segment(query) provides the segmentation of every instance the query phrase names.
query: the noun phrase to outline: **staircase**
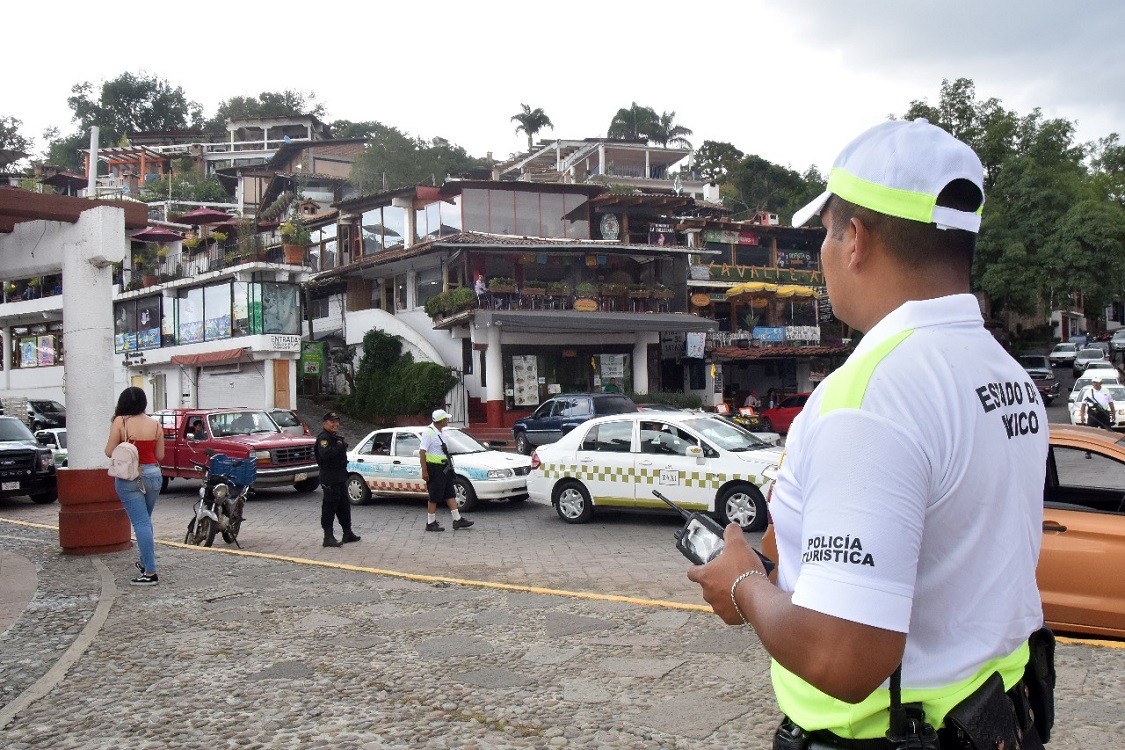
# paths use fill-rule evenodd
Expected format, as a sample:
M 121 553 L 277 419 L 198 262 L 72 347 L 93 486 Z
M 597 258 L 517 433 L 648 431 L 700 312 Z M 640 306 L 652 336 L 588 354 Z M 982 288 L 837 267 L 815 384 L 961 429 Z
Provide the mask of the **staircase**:
M 510 428 L 473 426 L 471 427 L 462 428 L 462 431 L 479 441 L 489 443 L 490 446 L 500 450 L 511 452 L 515 452 L 515 445 Z

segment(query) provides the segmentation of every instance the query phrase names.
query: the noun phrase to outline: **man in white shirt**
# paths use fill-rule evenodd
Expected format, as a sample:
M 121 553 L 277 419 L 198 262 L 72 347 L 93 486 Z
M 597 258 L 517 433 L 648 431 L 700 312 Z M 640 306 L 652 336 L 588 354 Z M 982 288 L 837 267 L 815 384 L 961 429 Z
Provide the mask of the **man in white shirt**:
M 1103 387 L 1101 376 L 1093 376 L 1091 387 L 1085 390 L 1081 405 L 1080 422 L 1088 425 L 1105 429 L 1111 429 L 1114 423 L 1115 407 L 1112 398 L 1107 389 Z
M 865 334 L 853 354 L 815 390 L 792 426 L 770 503 L 779 556 L 775 586 L 736 524 L 726 528 L 724 550 L 715 561 L 688 571 L 718 615 L 729 624 L 750 623 L 773 659 L 772 680 L 783 719 L 774 746 L 855 748 L 938 747 L 961 747 L 964 711 L 993 720 L 987 746 L 1039 748 L 1023 689 L 1031 635 L 1043 625 L 1035 572 L 1041 539 L 1042 493 L 1048 442 L 1047 417 L 1033 381 L 988 333 L 969 284 L 983 200 L 983 169 L 975 152 L 943 130 L 921 121 L 886 121 L 855 138 L 835 161 L 825 192 L 793 217 L 797 227 L 819 213 L 827 231 L 820 259 L 836 317 Z M 893 693 L 925 713 L 920 717 L 891 710 Z M 927 392 L 927 409 L 918 409 L 917 393 Z
M 474 522 L 461 516 L 455 498 L 455 473 L 450 452 L 441 431 L 447 426 L 450 415 L 442 409 L 437 409 L 432 414 L 432 424 L 422 431 L 419 456 L 421 465 L 421 477 L 426 484 L 428 495 L 426 532 L 441 532 L 445 530 L 436 519 L 437 502 L 444 501 L 450 510 L 453 521 L 452 525 L 455 530 L 472 527 Z

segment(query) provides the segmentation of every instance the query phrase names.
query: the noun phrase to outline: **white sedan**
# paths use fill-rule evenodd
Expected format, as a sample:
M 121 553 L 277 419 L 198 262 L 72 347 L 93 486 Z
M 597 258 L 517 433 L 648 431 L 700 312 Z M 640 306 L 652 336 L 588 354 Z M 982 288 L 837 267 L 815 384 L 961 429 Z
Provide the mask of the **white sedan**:
M 1068 402 L 1072 405 L 1075 403 L 1083 389 L 1092 385 L 1094 376 L 1098 376 L 1102 378 L 1103 386 L 1114 385 L 1121 385 L 1119 374 L 1116 370 L 1110 371 L 1099 370 L 1089 372 L 1075 381 L 1071 390 L 1068 396 Z
M 347 453 L 349 477 L 345 488 L 352 504 L 359 505 L 368 502 L 373 495 L 402 495 L 425 498 L 427 494 L 425 483 L 422 479 L 419 452 L 421 432 L 427 427 L 399 427 L 372 431 L 356 447 Z M 460 510 L 472 510 L 479 501 L 496 500 L 522 501 L 527 499 L 527 480 L 530 468 L 530 458 L 519 454 L 496 451 L 457 429 L 446 428 L 442 433 L 451 454 L 456 476 L 454 480 L 457 503 Z
M 535 448 L 528 488 L 532 500 L 552 504 L 562 520 L 571 523 L 587 523 L 597 507 L 668 510 L 667 506 L 652 494 L 655 489 L 684 509 L 709 513 L 722 523 L 736 522 L 749 532 L 765 529 L 768 516 L 765 498 L 775 477 L 782 452 L 757 438 L 754 434 L 725 419 L 700 413 L 641 412 L 606 416 L 583 423 L 555 443 Z
M 1125 386 L 1113 384 L 1107 385 L 1103 383 L 1103 387 L 1109 394 L 1114 406 L 1114 429 L 1125 429 Z M 1075 398 L 1069 404 L 1070 422 L 1075 425 L 1087 424 L 1081 420 L 1082 402 L 1093 386 L 1087 385 L 1077 393 Z

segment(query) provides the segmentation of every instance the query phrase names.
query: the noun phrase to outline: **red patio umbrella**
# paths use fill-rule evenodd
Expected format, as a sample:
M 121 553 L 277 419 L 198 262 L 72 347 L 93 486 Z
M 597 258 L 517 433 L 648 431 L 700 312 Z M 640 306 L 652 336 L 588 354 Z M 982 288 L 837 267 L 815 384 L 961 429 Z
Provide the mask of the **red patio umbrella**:
M 200 207 L 180 216 L 175 218 L 175 222 L 193 225 L 211 225 L 226 222 L 235 218 L 231 214 L 221 211 L 204 207 Z
M 185 236 L 172 230 L 161 227 L 147 227 L 142 230 L 130 235 L 130 240 L 159 243 L 183 240 Z

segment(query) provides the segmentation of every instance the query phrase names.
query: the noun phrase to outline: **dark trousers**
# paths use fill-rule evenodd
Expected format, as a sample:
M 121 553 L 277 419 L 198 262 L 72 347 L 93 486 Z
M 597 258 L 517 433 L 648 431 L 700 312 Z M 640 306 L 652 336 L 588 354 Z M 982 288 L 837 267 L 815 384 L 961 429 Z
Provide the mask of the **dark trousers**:
M 453 480 L 454 473 L 447 464 L 439 464 L 431 463 L 428 467 L 428 479 L 426 483 L 429 501 L 436 504 L 443 504 L 447 500 L 456 496 Z
M 343 532 L 351 531 L 351 505 L 346 493 L 346 482 L 322 484 L 323 493 L 321 515 L 321 525 L 326 536 L 333 534 L 333 519 L 338 519 Z

